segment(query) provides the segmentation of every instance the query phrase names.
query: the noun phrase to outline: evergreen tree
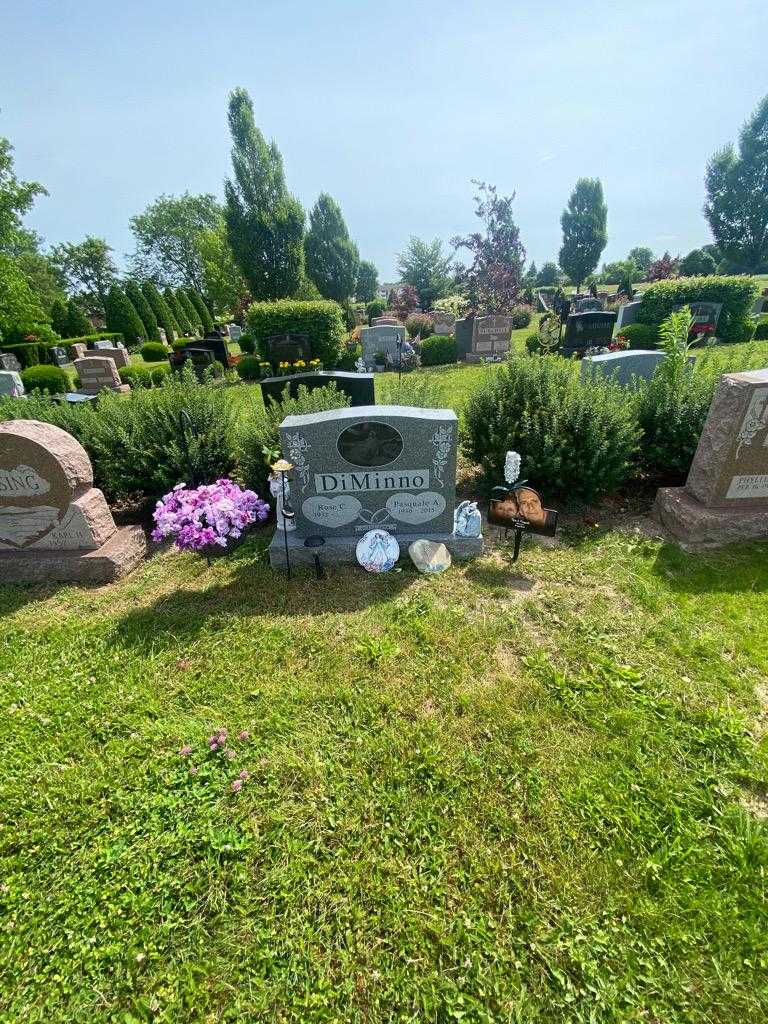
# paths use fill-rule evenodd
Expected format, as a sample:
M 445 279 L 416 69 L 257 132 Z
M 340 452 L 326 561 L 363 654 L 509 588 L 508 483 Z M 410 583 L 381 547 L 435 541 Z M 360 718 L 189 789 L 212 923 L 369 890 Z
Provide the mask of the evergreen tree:
M 749 272 L 760 272 L 768 263 L 768 96 L 766 96 L 743 127 L 739 135 L 738 156 L 732 144 L 716 152 L 708 164 L 705 180 L 707 196 L 704 212 L 722 256 L 726 262 Z
M 306 272 L 324 298 L 342 302 L 349 299 L 354 293 L 359 264 L 359 253 L 356 245 L 350 238 L 340 207 L 328 193 L 321 193 L 309 216 L 310 225 L 305 242 Z
M 288 191 L 285 180 L 282 158 L 274 142 L 268 145 L 255 122 L 252 102 L 246 90 L 238 88 L 230 94 L 228 119 L 233 139 L 232 158 L 234 178 L 225 182 L 226 209 L 225 214 L 230 245 L 253 298 L 257 300 L 272 300 L 291 296 L 300 284 L 304 269 L 304 212 L 300 204 Z
M 190 300 L 197 312 L 203 328 L 204 334 L 207 335 L 213 331 L 214 327 L 213 319 L 210 312 L 201 295 L 192 289 L 189 289 L 188 294 Z
M 187 334 L 192 331 L 192 327 L 189 323 L 184 312 L 171 288 L 166 288 L 163 293 L 163 298 L 171 311 L 174 319 L 178 325 L 179 329 L 182 334 Z
M 190 300 L 184 289 L 178 287 L 175 293 L 177 300 L 193 330 L 197 334 L 202 333 L 202 324 L 198 312 Z
M 145 337 L 145 328 L 136 310 L 122 289 L 114 283 L 110 288 L 105 299 L 105 312 L 107 327 L 110 332 L 120 332 L 126 344 L 134 344 Z
M 601 254 L 607 243 L 607 207 L 604 200 L 602 186 L 599 179 L 580 178 L 577 182 L 561 218 L 563 241 L 559 256 L 559 265 L 574 284 L 578 292 L 583 281 L 597 268 Z
M 132 303 L 144 325 L 147 339 L 159 341 L 160 338 L 157 319 L 150 304 L 137 283 L 130 279 L 125 286 L 125 291 L 128 298 Z
M 434 302 L 448 294 L 452 284 L 452 264 L 451 257 L 445 254 L 440 239 L 434 239 L 430 244 L 412 236 L 406 249 L 398 255 L 397 268 L 403 284 L 409 284 L 417 290 L 420 307 L 425 310 L 432 310 Z
M 180 333 L 179 328 L 171 312 L 157 288 L 152 281 L 144 281 L 140 288 L 155 315 L 159 327 L 165 331 L 167 342 L 171 345 L 175 337 Z
M 50 313 L 51 319 L 51 325 L 54 331 L 62 337 L 66 337 L 67 321 L 67 303 L 60 299 L 56 299 L 52 304 Z
M 93 332 L 93 325 L 83 311 L 81 307 L 74 298 L 69 298 L 67 305 L 66 320 L 64 337 L 69 338 L 74 338 L 86 336 Z
M 378 289 L 378 273 L 377 269 L 373 263 L 362 259 L 359 264 L 356 285 L 356 297 L 361 302 L 369 302 L 376 298 Z

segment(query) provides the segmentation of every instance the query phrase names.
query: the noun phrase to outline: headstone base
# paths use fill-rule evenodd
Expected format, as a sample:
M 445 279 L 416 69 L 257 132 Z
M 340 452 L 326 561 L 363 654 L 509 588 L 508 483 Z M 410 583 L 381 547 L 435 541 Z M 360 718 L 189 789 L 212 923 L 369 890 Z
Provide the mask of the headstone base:
M 147 549 L 146 537 L 142 528 L 138 526 L 121 527 L 103 544 L 97 549 L 85 552 L 79 551 L 28 549 L 11 551 L 7 550 L 0 551 L 0 583 L 15 583 L 24 582 L 37 583 L 60 582 L 97 584 L 111 582 L 130 572 L 144 559 Z
M 296 536 L 295 531 L 289 531 L 288 536 L 288 547 L 291 567 L 303 565 L 314 567 L 314 555 L 318 556 L 323 564 L 357 564 L 356 547 L 360 536 L 327 537 L 323 546 L 310 548 L 304 546 L 305 538 Z M 408 546 L 416 540 L 423 539 L 445 544 L 454 558 L 465 559 L 476 557 L 483 553 L 483 538 L 460 536 L 453 534 L 423 533 L 404 534 L 399 532 L 394 534 L 399 544 L 401 561 L 408 561 Z M 269 547 L 270 567 L 285 570 L 286 566 L 284 532 L 276 529 Z
M 651 516 L 661 524 L 686 551 L 701 551 L 715 549 L 732 543 L 768 539 L 768 507 L 762 509 L 712 508 L 702 505 L 683 487 L 659 489 Z

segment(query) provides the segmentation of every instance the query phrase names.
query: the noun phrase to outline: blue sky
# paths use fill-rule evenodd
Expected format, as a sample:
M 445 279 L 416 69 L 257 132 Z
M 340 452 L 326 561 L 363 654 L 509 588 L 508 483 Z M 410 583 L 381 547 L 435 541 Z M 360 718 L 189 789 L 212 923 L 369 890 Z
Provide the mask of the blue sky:
M 225 102 L 232 87 L 242 84 L 253 96 L 259 126 L 283 152 L 289 186 L 308 209 L 322 189 L 337 198 L 363 257 L 374 260 L 384 280 L 394 278 L 396 256 L 412 234 L 445 240 L 474 229 L 471 177 L 494 182 L 503 193 L 517 192 L 515 208 L 525 248 L 538 265 L 556 256 L 560 241 L 559 215 L 578 176 L 600 176 L 609 208 L 609 242 L 603 259 L 622 258 L 634 244 L 683 253 L 710 240 L 702 214 L 704 165 L 715 148 L 732 139 L 767 89 L 768 8 L 764 0 L 604 2 L 509 2 L 286 0 L 101 3 L 92 1 L 7 3 L 0 38 L 0 132 L 14 143 L 18 174 L 45 183 L 51 197 L 40 199 L 28 222 L 52 243 L 93 234 L 106 237 L 120 257 L 133 248 L 127 221 L 161 193 L 221 192 L 230 164 Z

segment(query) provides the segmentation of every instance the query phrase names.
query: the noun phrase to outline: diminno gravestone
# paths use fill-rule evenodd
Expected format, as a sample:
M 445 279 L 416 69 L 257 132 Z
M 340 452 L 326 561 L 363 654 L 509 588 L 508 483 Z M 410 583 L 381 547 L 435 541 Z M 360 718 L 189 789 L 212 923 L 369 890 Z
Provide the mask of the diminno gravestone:
M 683 546 L 692 550 L 714 548 L 736 541 L 768 538 L 768 369 L 723 375 L 718 384 L 685 486 L 680 488 L 663 488 L 658 491 L 653 514 Z
M 143 530 L 136 526 L 117 528 L 101 491 L 94 488 L 91 463 L 85 450 L 71 435 L 53 425 L 29 419 L 0 423 L 0 582 L 39 582 L 60 581 L 98 583 L 110 581 L 128 572 L 145 556 L 146 544 Z
M 400 406 L 369 406 L 287 417 L 280 426 L 282 454 L 294 467 L 290 475 L 290 501 L 294 509 L 296 529 L 288 535 L 291 561 L 311 563 L 315 552 L 328 562 L 354 562 L 357 540 L 370 529 L 381 528 L 395 535 L 404 553 L 412 541 L 421 538 L 443 542 L 456 557 L 469 557 L 482 551 L 482 537 L 454 536 L 455 481 L 458 422 L 453 410 L 422 409 Z M 270 547 L 270 563 L 277 567 L 285 567 L 284 536 L 276 534 Z M 305 548 L 305 539 L 318 536 L 325 540 L 321 548 Z

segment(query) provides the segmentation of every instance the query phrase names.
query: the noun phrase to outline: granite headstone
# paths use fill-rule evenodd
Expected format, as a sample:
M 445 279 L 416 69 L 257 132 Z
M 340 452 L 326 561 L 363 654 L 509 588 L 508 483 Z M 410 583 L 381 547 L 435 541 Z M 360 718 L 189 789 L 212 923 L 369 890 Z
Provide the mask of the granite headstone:
M 458 359 L 470 362 L 479 362 L 484 359 L 504 356 L 509 350 L 511 342 L 511 320 L 508 316 L 490 315 L 468 318 L 457 321 L 455 329 Z
M 318 371 L 265 378 L 260 382 L 264 403 L 268 400 L 280 401 L 287 387 L 290 398 L 296 398 L 300 384 L 311 390 L 333 384 L 343 393 L 349 397 L 352 406 L 366 406 L 375 404 L 373 374 L 338 371 Z
M 25 389 L 20 374 L 12 370 L 0 370 L 0 397 L 22 397 L 25 393 Z
M 625 303 L 619 307 L 616 324 L 617 330 L 623 327 L 636 322 L 638 312 L 642 302 L 638 300 Z
M 634 376 L 648 381 L 653 375 L 657 367 L 665 359 L 665 353 L 651 350 L 626 350 L 585 357 L 580 363 L 580 371 L 582 378 L 597 374 L 613 379 L 621 386 L 631 385 Z
M 127 392 L 131 389 L 126 385 L 122 384 L 114 359 L 103 356 L 88 356 L 74 361 L 74 367 L 80 380 L 80 392 L 91 396 L 105 390 Z
M 598 312 L 570 313 L 566 321 L 566 328 L 563 343 L 563 354 L 568 355 L 582 351 L 589 347 L 607 345 L 611 341 L 616 320 L 616 312 Z
M 368 367 L 372 367 L 375 363 L 376 353 L 384 353 L 385 357 L 389 355 L 396 358 L 398 350 L 398 341 L 402 344 L 405 340 L 405 327 L 398 324 L 392 324 L 384 325 L 380 324 L 366 328 L 361 328 L 361 337 L 362 357 Z

